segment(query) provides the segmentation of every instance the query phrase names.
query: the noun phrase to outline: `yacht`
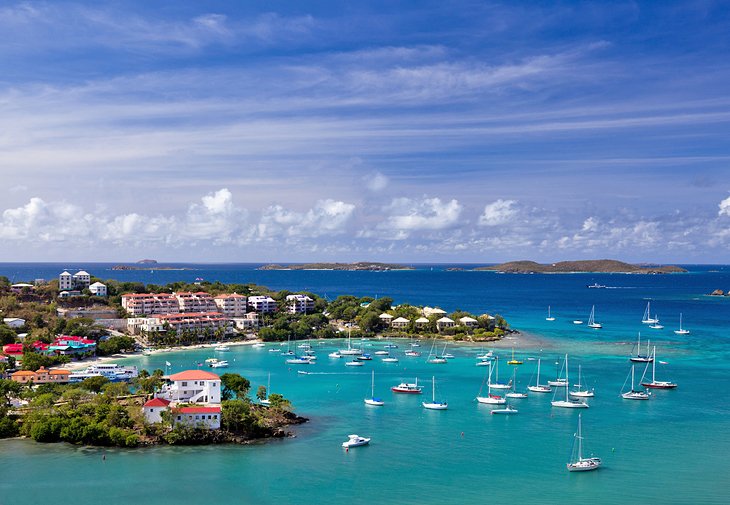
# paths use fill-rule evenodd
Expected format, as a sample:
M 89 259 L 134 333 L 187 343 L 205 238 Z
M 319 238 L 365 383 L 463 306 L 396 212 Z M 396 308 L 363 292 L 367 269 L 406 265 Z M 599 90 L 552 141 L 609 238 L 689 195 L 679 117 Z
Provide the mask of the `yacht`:
M 225 368 L 229 367 L 229 365 L 228 361 L 224 360 L 218 360 L 218 361 L 211 363 L 210 366 L 212 368 Z
M 630 375 L 631 375 L 631 390 L 621 393 L 622 398 L 632 400 L 649 400 L 650 396 L 650 393 L 646 391 L 635 390 L 634 387 L 635 365 L 632 364 Z
M 422 402 L 422 406 L 426 409 L 433 410 L 447 410 L 448 406 L 447 402 L 435 401 L 435 377 L 432 377 L 432 398 L 431 402 Z
M 356 447 L 368 445 L 371 440 L 371 438 L 362 437 L 356 434 L 352 434 L 347 437 L 349 438 L 347 441 L 342 443 L 342 447 L 348 449 L 352 447 Z
M 574 436 L 573 453 L 570 462 L 566 465 L 569 472 L 589 471 L 598 469 L 603 464 L 600 458 L 595 457 L 583 458 L 583 440 L 581 428 L 581 416 L 579 413 L 578 420 L 578 429 Z
M 568 364 L 568 356 L 566 353 L 565 358 L 566 383 L 565 392 L 565 398 L 562 400 L 555 400 L 555 394 L 551 403 L 552 407 L 569 408 L 588 408 L 589 406 L 586 402 L 570 398 L 568 388 L 569 383 Z
M 391 387 L 391 391 L 396 393 L 415 394 L 421 394 L 423 387 L 418 385 L 417 378 L 415 383 L 406 383 L 404 382 L 396 386 Z
M 551 387 L 548 385 L 540 385 L 540 374 L 541 358 L 538 358 L 537 378 L 535 386 L 528 385 L 528 390 L 533 392 L 542 393 L 548 393 L 552 391 Z
M 218 345 L 217 345 L 214 347 L 214 351 L 223 352 L 229 352 L 230 350 L 231 349 L 227 346 L 222 344 Z

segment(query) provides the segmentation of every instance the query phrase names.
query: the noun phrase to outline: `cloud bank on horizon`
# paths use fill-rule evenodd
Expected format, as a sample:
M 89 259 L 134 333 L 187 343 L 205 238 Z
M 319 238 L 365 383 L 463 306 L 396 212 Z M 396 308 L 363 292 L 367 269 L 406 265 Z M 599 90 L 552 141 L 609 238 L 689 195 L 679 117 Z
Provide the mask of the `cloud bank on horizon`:
M 116 260 L 152 257 L 172 261 L 280 261 L 349 260 L 489 262 L 517 259 L 555 260 L 610 256 L 630 261 L 726 262 L 730 238 L 730 64 L 730 7 L 714 2 L 591 2 L 576 4 L 437 2 L 344 4 L 340 2 L 178 2 L 173 10 L 144 2 L 24 1 L 0 5 L 0 261 Z

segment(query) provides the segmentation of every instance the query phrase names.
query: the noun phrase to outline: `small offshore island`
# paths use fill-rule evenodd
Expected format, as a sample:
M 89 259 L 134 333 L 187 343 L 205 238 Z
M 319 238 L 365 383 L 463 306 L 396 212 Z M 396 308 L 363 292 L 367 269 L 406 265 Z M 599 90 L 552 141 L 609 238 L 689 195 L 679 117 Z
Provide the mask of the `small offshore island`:
M 683 273 L 687 271 L 681 267 L 673 266 L 649 265 L 634 265 L 616 260 L 598 260 L 565 261 L 549 264 L 540 264 L 536 262 L 527 260 L 509 262 L 491 266 L 476 267 L 475 271 L 495 271 L 505 273 L 618 273 L 643 274 L 656 274 Z
M 356 262 L 354 263 L 318 263 L 292 264 L 284 266 L 276 264 L 270 264 L 259 267 L 259 270 L 328 270 L 351 271 L 379 271 L 402 270 L 414 270 L 412 266 L 374 262 Z

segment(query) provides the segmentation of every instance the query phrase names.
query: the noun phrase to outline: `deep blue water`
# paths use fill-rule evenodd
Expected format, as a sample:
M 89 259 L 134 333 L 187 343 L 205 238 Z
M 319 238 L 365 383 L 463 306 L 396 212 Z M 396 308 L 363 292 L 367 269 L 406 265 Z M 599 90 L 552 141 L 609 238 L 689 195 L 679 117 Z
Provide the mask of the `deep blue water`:
M 489 416 L 489 408 L 473 402 L 484 378 L 485 367 L 474 367 L 477 348 L 454 344 L 455 361 L 439 366 L 402 356 L 404 342 L 400 342 L 398 365 L 374 361 L 354 370 L 326 357 L 337 342 L 318 344 L 319 361 L 302 376 L 274 352 L 238 347 L 228 354 L 232 371 L 248 376 L 256 387 L 271 373 L 271 391 L 284 393 L 311 422 L 297 429 L 298 438 L 244 447 L 158 448 L 135 451 L 111 450 L 103 463 L 100 450 L 18 441 L 0 441 L 0 468 L 12 468 L 13 478 L 0 480 L 0 500 L 13 495 L 13 503 L 36 503 L 50 499 L 66 503 L 95 504 L 108 495 L 125 502 L 165 504 L 198 501 L 225 503 L 359 503 L 481 504 L 486 502 L 623 504 L 628 501 L 670 504 L 730 502 L 730 459 L 730 405 L 725 395 L 730 386 L 730 299 L 705 296 L 714 289 L 730 289 L 730 266 L 689 266 L 687 275 L 517 275 L 445 270 L 443 265 L 419 266 L 419 270 L 392 272 L 256 271 L 254 265 L 198 265 L 187 271 L 111 271 L 108 264 L 0 265 L 0 273 L 16 281 L 55 277 L 63 268 L 82 268 L 99 277 L 162 283 L 200 278 L 225 282 L 252 282 L 276 289 L 309 290 L 332 299 L 340 294 L 390 296 L 396 302 L 501 314 L 522 333 L 493 347 L 505 359 L 512 350 L 525 361 L 518 369 L 517 382 L 522 389 L 532 380 L 536 363 L 526 358 L 542 356 L 544 378 L 555 374 L 555 361 L 568 351 L 573 365 L 581 364 L 587 383 L 597 391 L 582 419 L 588 448 L 604 459 L 605 467 L 595 473 L 576 475 L 564 471 L 578 413 L 550 407 L 551 394 L 512 402 L 521 410 L 515 417 Z M 658 345 L 660 378 L 678 381 L 677 391 L 658 391 L 649 402 L 629 402 L 618 396 L 629 370 L 628 355 L 638 332 Z M 423 411 L 419 398 L 392 395 L 387 388 L 407 378 L 427 381 L 436 376 L 438 395 L 451 404 L 446 412 Z M 171 360 L 175 371 L 191 368 L 213 353 L 209 350 L 191 350 L 130 360 L 152 370 Z M 373 437 L 372 446 L 344 453 L 339 446 L 350 432 Z M 361 403 L 369 391 L 371 369 L 376 371 L 376 392 L 386 400 L 386 407 L 372 409 Z M 651 330 L 639 322 L 649 298 L 666 329 Z M 572 324 L 573 319 L 587 320 L 592 304 L 604 329 L 594 330 Z M 680 311 L 690 335 L 675 336 Z M 549 304 L 557 321 L 544 321 Z M 586 289 L 593 282 L 606 285 L 607 289 Z M 511 373 L 511 367 L 500 366 L 500 376 Z M 77 475 L 93 475 L 80 486 Z

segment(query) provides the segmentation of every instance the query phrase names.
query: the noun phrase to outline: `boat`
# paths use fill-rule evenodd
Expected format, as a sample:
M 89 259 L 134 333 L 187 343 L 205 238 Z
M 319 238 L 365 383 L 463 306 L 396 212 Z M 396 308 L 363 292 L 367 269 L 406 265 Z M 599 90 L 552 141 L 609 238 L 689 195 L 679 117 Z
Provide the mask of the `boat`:
M 204 362 L 208 363 L 217 362 L 218 360 L 218 358 L 208 358 L 204 360 L 206 361 Z
M 607 286 L 605 285 L 594 282 L 593 284 L 585 286 L 588 288 L 596 289 L 600 289 L 607 288 Z
M 312 364 L 312 360 L 307 358 L 308 357 L 303 357 L 296 356 L 285 360 L 286 365 L 287 364 Z
M 640 333 L 639 333 L 636 347 L 637 351 L 636 355 L 629 356 L 630 361 L 635 362 L 645 363 L 653 361 L 653 359 L 649 353 L 649 341 L 647 341 L 647 349 L 646 354 L 641 355 L 641 348 Z
M 660 323 L 657 315 L 655 315 L 655 323 L 649 325 L 649 328 L 652 329 L 662 329 L 665 327 L 661 324 Z
M 533 392 L 540 393 L 548 393 L 552 391 L 551 387 L 548 385 L 540 385 L 540 374 L 541 358 L 538 358 L 537 377 L 535 386 L 528 385 L 528 390 Z
M 654 318 L 651 318 L 650 313 L 651 312 L 650 305 L 650 301 L 647 301 L 647 306 L 644 312 L 644 314 L 642 318 L 642 323 L 645 324 L 653 324 L 658 323 L 658 319 Z
M 443 364 L 447 363 L 447 359 L 442 356 L 441 356 L 434 354 L 434 349 L 436 342 L 436 340 L 434 339 L 429 355 L 426 361 L 427 363 L 432 364 Z
M 342 443 L 342 447 L 348 449 L 353 447 L 357 447 L 364 446 L 370 444 L 371 438 L 362 437 L 356 434 L 348 435 L 348 440 Z
M 489 366 L 491 363 L 491 361 L 489 360 L 481 360 L 476 363 L 476 366 Z
M 350 356 L 354 356 L 362 354 L 362 350 L 357 348 L 352 347 L 351 342 L 351 330 L 348 326 L 348 332 L 347 349 L 340 349 L 339 352 L 342 355 Z
M 582 325 L 583 323 L 583 321 L 581 320 L 573 320 L 573 324 L 578 325 Z
M 499 383 L 498 374 L 499 373 L 498 366 L 499 360 L 498 355 L 495 360 L 495 382 L 491 384 L 491 369 L 490 372 L 490 385 L 491 389 L 502 390 L 510 389 L 512 386 L 512 380 L 505 384 L 503 383 Z
M 265 347 L 266 344 L 262 342 L 259 342 L 252 345 L 253 348 L 261 348 Z
M 483 380 L 482 385 L 476 399 L 478 403 L 493 405 L 502 405 L 506 404 L 506 399 L 502 396 L 492 393 L 491 374 L 492 376 L 493 368 L 490 361 L 488 377 L 486 382 L 488 387 L 487 396 L 483 396 L 481 395 L 484 384 Z
M 569 393 L 569 389 L 567 386 L 565 389 L 565 398 L 562 400 L 555 400 L 555 394 L 551 403 L 552 407 L 567 408 L 587 408 L 590 406 L 585 402 L 579 400 L 571 399 Z M 566 387 L 569 383 L 569 377 L 568 356 L 566 353 L 564 362 L 566 381 Z
M 348 361 L 345 364 L 345 366 L 363 366 L 363 362 L 356 359 L 352 359 L 354 360 Z
M 573 449 L 573 453 L 570 460 L 566 466 L 569 472 L 576 472 L 596 470 L 602 465 L 601 458 L 595 457 L 583 458 L 583 441 L 581 423 L 581 413 L 578 416 L 578 426 L 577 431 L 574 435 Z
M 523 362 L 519 360 L 515 359 L 514 348 L 512 348 L 512 359 L 507 362 L 510 365 L 519 365 L 523 364 Z
M 210 364 L 210 367 L 215 368 L 225 368 L 229 367 L 229 365 L 228 361 L 222 360 L 218 361 Z
M 447 410 L 448 406 L 447 402 L 437 402 L 435 399 L 435 377 L 432 377 L 432 398 L 431 402 L 422 402 L 422 406 L 427 409 L 432 410 Z
M 516 392 L 516 369 L 514 369 L 513 374 L 512 381 L 511 379 L 512 384 L 512 388 L 510 392 L 506 393 L 505 396 L 507 398 L 520 399 L 524 399 L 528 398 L 527 393 L 521 392 Z
M 455 357 L 456 356 L 450 353 L 445 353 L 441 355 L 443 356 L 442 357 L 446 359 L 454 359 Z
M 417 351 L 409 350 L 404 352 L 405 355 L 411 357 L 420 357 L 421 355 L 421 353 Z
M 221 344 L 214 347 L 214 351 L 221 352 L 229 352 L 230 350 L 230 348 L 228 346 Z
M 554 387 L 567 387 L 568 385 L 567 379 L 560 377 L 560 372 L 561 372 L 558 368 L 560 362 L 556 361 L 556 380 L 548 380 L 547 385 Z
M 632 400 L 648 400 L 650 397 L 650 393 L 646 391 L 641 391 L 634 389 L 635 365 L 632 364 L 630 373 L 631 379 L 631 390 L 621 393 L 622 398 Z
M 334 352 L 328 354 L 329 357 L 332 358 L 342 358 L 342 356 L 338 351 L 334 351 Z
M 385 356 L 389 355 L 389 351 L 383 350 L 379 350 L 374 352 L 374 355 L 385 355 Z
M 355 359 L 361 361 L 370 361 L 373 359 L 371 355 L 369 354 L 361 354 L 363 355 L 356 356 Z
M 374 396 L 374 371 L 373 369 L 371 379 L 371 394 L 369 398 L 365 398 L 364 401 L 365 404 L 373 406 L 384 406 L 384 401 Z
M 682 313 L 680 313 L 679 329 L 674 331 L 675 334 L 680 335 L 686 335 L 690 333 L 690 331 L 682 328 Z
M 596 323 L 595 320 L 595 305 L 593 305 L 590 313 L 588 321 L 587 326 L 594 329 L 599 329 L 603 328 L 601 323 Z
M 491 350 L 485 353 L 484 353 L 482 349 L 482 354 L 477 355 L 475 359 L 484 360 L 490 360 L 494 358 L 494 354 Z
M 644 382 L 644 378 L 642 376 L 641 385 L 647 388 L 656 389 L 673 389 L 677 387 L 677 384 L 672 382 L 666 381 L 658 381 L 655 379 L 656 357 L 656 346 L 654 346 L 652 354 L 652 374 L 651 381 L 647 382 Z
M 381 360 L 384 363 L 395 363 L 399 362 L 398 358 L 394 357 L 386 357 Z
M 383 347 L 387 349 L 394 349 L 398 348 L 398 345 L 390 343 L 388 343 L 383 346 Z
M 270 373 L 269 371 L 268 375 L 266 393 L 266 397 L 263 399 L 259 400 L 260 405 L 270 406 L 270 402 L 269 398 L 270 392 Z
M 569 392 L 570 396 L 574 397 L 583 398 L 588 398 L 595 397 L 593 388 L 589 390 L 584 388 L 582 382 L 583 378 L 581 373 L 582 369 L 581 365 L 579 365 L 578 374 L 578 382 L 575 386 L 579 389 Z
M 416 379 L 415 383 L 407 383 L 403 382 L 396 386 L 391 387 L 391 391 L 396 393 L 415 394 L 422 394 L 422 386 L 418 386 L 418 379 Z
M 503 408 L 497 409 L 493 409 L 491 410 L 491 414 L 495 414 L 508 415 L 517 414 L 519 409 L 515 409 L 508 404 Z
M 281 349 L 279 348 L 272 348 L 267 351 L 274 353 L 280 353 L 281 351 Z
M 544 319 L 547 321 L 555 321 L 555 316 L 554 318 L 551 314 L 551 308 L 552 307 L 548 306 L 548 314 L 546 318 Z

